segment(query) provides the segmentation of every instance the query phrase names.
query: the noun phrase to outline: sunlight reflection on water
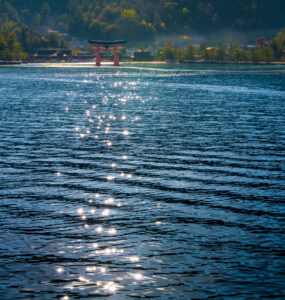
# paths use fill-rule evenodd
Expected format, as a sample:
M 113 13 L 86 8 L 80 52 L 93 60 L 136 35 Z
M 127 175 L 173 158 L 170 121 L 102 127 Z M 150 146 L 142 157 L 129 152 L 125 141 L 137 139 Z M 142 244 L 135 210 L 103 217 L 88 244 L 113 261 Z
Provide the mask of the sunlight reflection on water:
M 85 124 L 89 123 L 88 128 L 80 122 L 81 125 L 75 125 L 75 132 L 80 133 L 75 135 L 75 138 L 84 138 L 88 137 L 92 134 L 97 139 L 109 147 L 113 145 L 113 140 L 105 140 L 103 134 L 109 134 L 111 127 L 117 128 L 117 120 L 124 121 L 128 118 L 126 114 L 121 115 L 118 119 L 113 112 L 106 115 L 106 113 L 101 113 L 102 107 L 108 105 L 111 107 L 118 104 L 115 93 L 114 95 L 108 93 L 108 97 L 103 93 L 101 100 L 97 100 L 96 104 L 90 104 L 86 101 L 83 103 L 88 106 L 85 110 L 85 117 L 87 117 Z M 95 251 L 96 256 L 105 255 L 110 256 L 123 254 L 125 250 L 114 247 L 108 247 L 104 241 L 104 237 L 102 237 L 104 245 L 104 249 L 99 249 L 100 240 L 92 244 L 93 248 L 98 249 Z M 99 287 L 103 287 L 103 290 L 108 293 L 115 293 L 124 286 L 109 280 L 109 275 L 107 280 L 102 279 L 95 284 Z M 90 275 L 94 273 L 95 278 L 97 276 L 96 271 L 99 270 L 102 276 L 107 273 L 106 267 L 89 266 L 84 269 Z M 104 229 L 102 225 L 100 225 L 95 228 L 95 232 L 101 234 L 105 232 L 110 236 L 115 236 L 117 233 L 117 228 Z M 124 105 L 128 100 L 146 102 L 132 92 L 122 98 L 117 99 Z M 117 204 L 114 197 L 109 197 L 101 200 L 101 204 L 108 206 L 116 205 L 117 209 L 121 207 L 121 203 L 119 201 Z M 77 211 L 83 221 L 88 221 L 84 224 L 84 228 L 89 231 L 89 224 L 90 216 L 86 217 L 84 208 L 80 207 Z M 132 174 L 121 171 L 116 162 L 112 161 L 110 163 L 111 168 L 116 168 L 121 177 L 132 178 Z M 106 207 L 101 211 L 101 217 L 109 217 L 116 212 Z M 131 273 L 128 271 L 132 278 L 138 281 L 143 281 L 144 277 L 141 273 Z M 134 264 L 139 262 L 140 258 L 136 255 L 129 256 L 131 257 L 126 256 L 125 259 Z M 123 82 L 115 82 L 114 87 L 120 86 L 121 88 L 128 87 L 129 84 L 135 88 L 136 82 L 133 81 L 124 86 Z M 94 280 L 79 276 L 77 280 L 88 285 Z M 111 182 L 117 177 L 112 174 L 106 174 L 106 180 Z M 125 128 L 121 133 L 123 136 L 128 137 L 130 134 L 130 130 Z M 62 274 L 64 269 L 62 267 L 58 267 L 57 272 Z M 96 213 L 95 208 L 90 208 L 86 211 L 91 211 L 92 214 Z M 128 154 L 123 154 L 122 159 L 126 161 L 128 158 Z M 139 120 L 138 116 L 136 116 L 130 121 L 134 122 Z M 93 205 L 93 199 L 88 199 L 88 204 Z M 71 109 L 66 107 L 64 112 L 69 113 Z M 99 198 L 100 194 L 96 192 L 95 198 Z M 94 124 L 94 127 L 91 127 L 96 118 L 98 122 Z M 100 130 L 104 123 L 105 129 Z M 117 139 L 115 135 L 112 135 L 113 139 Z M 58 171 L 56 175 L 60 176 L 60 171 Z M 113 105 L 108 102 L 113 100 Z M 93 219 L 98 216 L 94 215 Z M 112 122 L 116 123 L 112 126 Z
M 1 270 L 0 299 L 4 299 L 2 289 L 13 299 L 19 298 L 74 299 L 104 297 L 119 299 L 142 297 L 201 299 L 209 297 L 268 297 L 270 293 L 279 298 L 283 282 L 280 276 L 283 244 L 282 233 L 282 164 L 284 109 L 284 71 L 271 67 L 258 70 L 253 66 L 237 67 L 187 66 L 131 66 L 126 64 L 117 70 L 108 65 L 100 69 L 91 65 L 39 68 L 0 69 L 0 83 L 9 87 L 0 97 L 0 124 L 3 129 L 0 134 L 1 192 L 0 212 Z

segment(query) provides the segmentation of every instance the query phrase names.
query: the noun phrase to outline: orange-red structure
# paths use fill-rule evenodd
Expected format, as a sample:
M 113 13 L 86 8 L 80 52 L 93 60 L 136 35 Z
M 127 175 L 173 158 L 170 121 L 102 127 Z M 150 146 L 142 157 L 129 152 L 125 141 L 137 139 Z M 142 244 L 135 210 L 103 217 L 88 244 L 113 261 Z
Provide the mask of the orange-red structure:
M 115 66 L 119 66 L 119 59 L 118 50 L 122 49 L 119 47 L 121 46 L 127 42 L 126 40 L 108 41 L 92 40 L 88 40 L 89 43 L 92 44 L 93 48 L 96 52 L 96 66 L 100 66 L 101 64 L 101 58 L 100 54 L 102 51 L 109 50 L 113 51 L 114 55 L 114 64 Z

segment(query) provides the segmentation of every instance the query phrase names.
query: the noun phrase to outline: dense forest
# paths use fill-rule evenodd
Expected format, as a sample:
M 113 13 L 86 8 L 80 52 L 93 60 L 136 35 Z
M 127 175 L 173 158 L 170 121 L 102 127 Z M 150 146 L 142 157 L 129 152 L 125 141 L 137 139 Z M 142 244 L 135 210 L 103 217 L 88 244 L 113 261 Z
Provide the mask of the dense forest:
M 32 54 L 39 48 L 69 48 L 68 44 L 55 33 L 49 34 L 51 29 L 76 37 L 84 39 L 92 38 L 97 39 L 128 39 L 131 45 L 135 45 L 139 42 L 156 40 L 160 37 L 172 38 L 174 36 L 185 37 L 184 46 L 188 45 L 187 49 L 182 50 L 174 47 L 167 47 L 159 48 L 156 54 L 157 59 L 179 59 L 190 60 L 201 59 L 205 61 L 260 61 L 284 60 L 285 34 L 283 30 L 271 40 L 268 46 L 263 49 L 248 52 L 238 49 L 238 43 L 231 44 L 228 50 L 223 42 L 211 43 L 212 48 L 208 47 L 205 43 L 201 43 L 199 49 L 195 49 L 190 43 L 193 36 L 198 35 L 208 36 L 213 33 L 225 30 L 247 33 L 253 31 L 265 32 L 270 30 L 276 34 L 285 24 L 285 0 L 175 0 L 171 1 L 163 0 L 58 0 L 0 0 L 0 60 L 6 60 L 23 59 Z M 165 42 L 161 42 L 154 47 L 161 47 Z
M 5 0 L 0 0 L 0 24 L 11 20 L 18 24 L 24 24 L 41 32 L 49 28 L 85 38 L 111 39 L 116 38 L 126 38 L 130 40 L 142 40 L 149 39 L 162 34 L 203 34 L 226 29 L 238 31 L 263 30 L 273 29 L 278 30 L 284 26 L 285 6 L 285 0 L 182 0 L 135 0 L 129 1 L 123 0 Z
M 0 24 L 0 60 L 6 60 L 11 61 L 17 59 L 26 59 L 30 54 L 34 54 L 38 49 L 43 48 L 69 48 L 69 45 L 55 33 L 49 34 L 43 37 L 36 31 L 33 28 L 22 25 L 17 24 L 11 21 Z

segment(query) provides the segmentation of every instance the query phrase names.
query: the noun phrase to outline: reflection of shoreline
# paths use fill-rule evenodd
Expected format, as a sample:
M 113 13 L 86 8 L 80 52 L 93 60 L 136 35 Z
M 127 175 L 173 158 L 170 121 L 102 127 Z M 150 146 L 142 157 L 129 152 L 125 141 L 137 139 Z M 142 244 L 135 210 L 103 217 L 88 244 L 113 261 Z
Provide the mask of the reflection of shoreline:
M 179 60 L 179 63 L 196 64 L 242 64 L 259 65 L 274 65 L 278 64 L 283 65 L 285 64 L 285 61 L 263 62 L 255 62 L 245 61 L 241 61 L 235 62 L 237 61 L 222 61 L 224 62 L 218 61 L 193 61 Z

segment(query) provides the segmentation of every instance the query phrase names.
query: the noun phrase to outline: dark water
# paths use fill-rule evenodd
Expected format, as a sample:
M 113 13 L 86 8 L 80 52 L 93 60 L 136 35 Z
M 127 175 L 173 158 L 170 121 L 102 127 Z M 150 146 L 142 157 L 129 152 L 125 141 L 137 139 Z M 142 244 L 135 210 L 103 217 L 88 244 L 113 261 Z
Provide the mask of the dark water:
M 265 299 L 270 297 L 281 298 L 285 296 L 284 279 L 284 187 L 285 67 L 178 66 L 124 65 L 118 69 L 108 65 L 97 69 L 92 66 L 54 67 L 18 67 L 0 68 L 0 299 L 93 299 L 100 296 L 112 299 L 150 298 L 171 299 Z

